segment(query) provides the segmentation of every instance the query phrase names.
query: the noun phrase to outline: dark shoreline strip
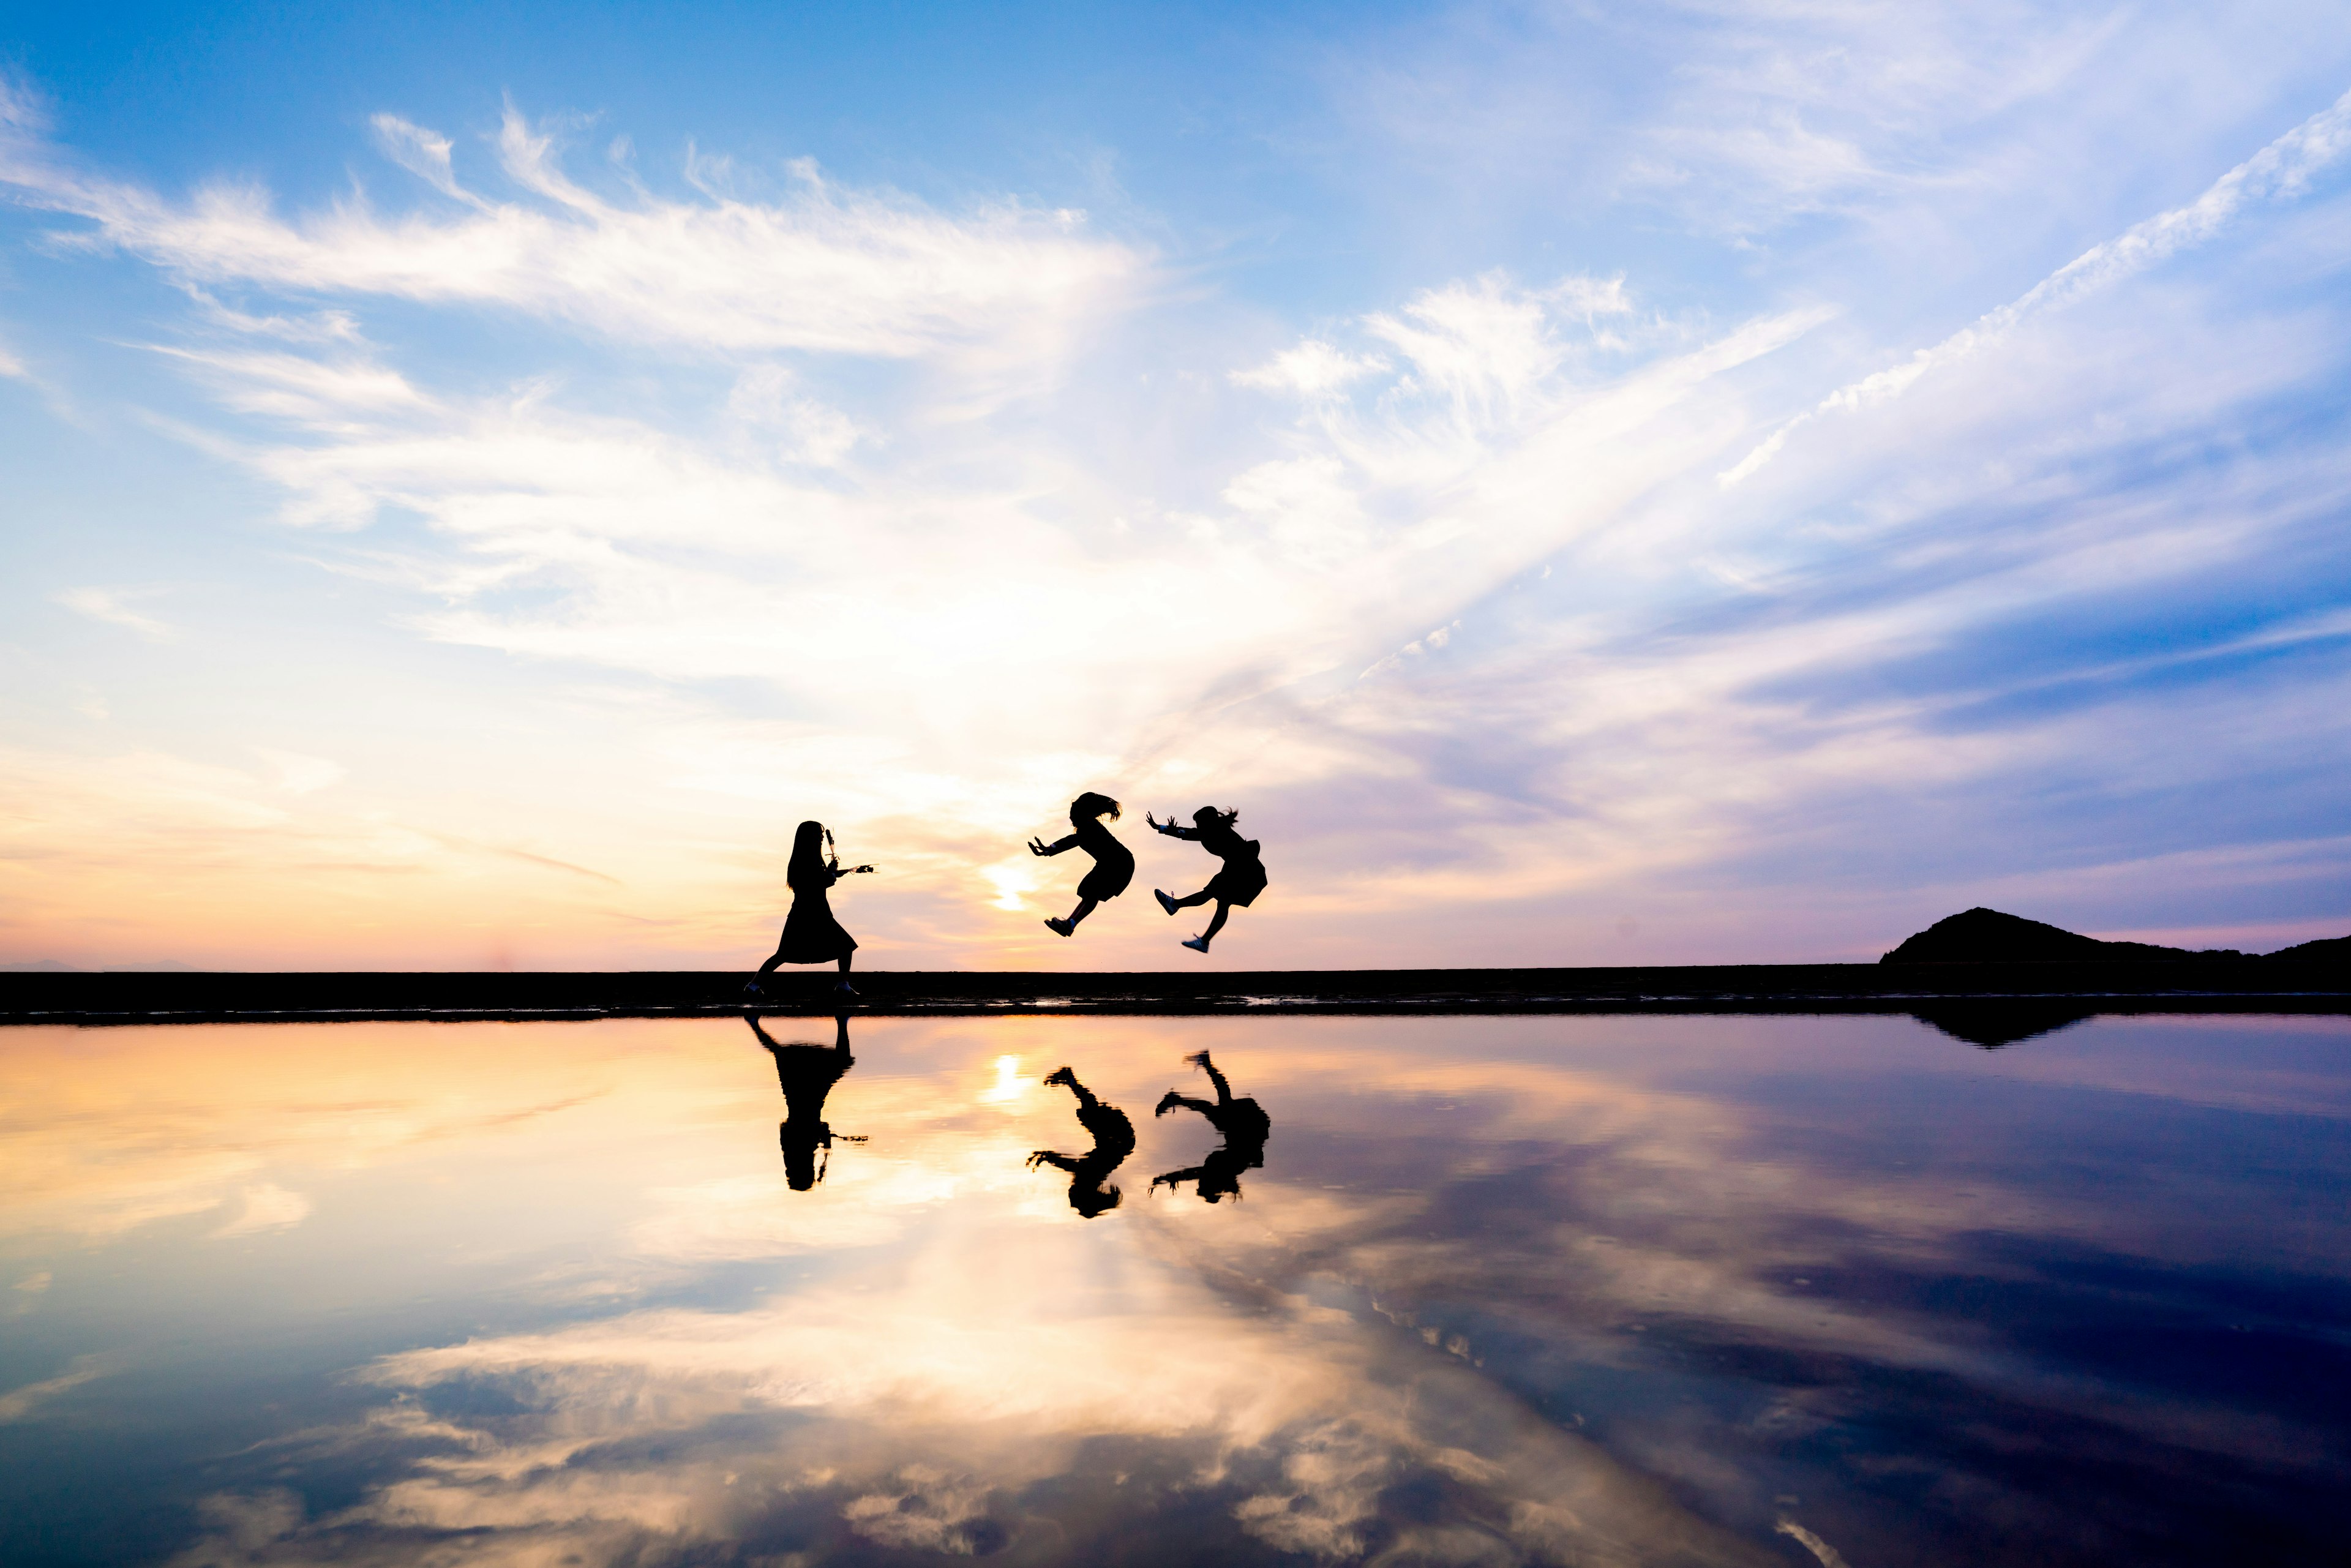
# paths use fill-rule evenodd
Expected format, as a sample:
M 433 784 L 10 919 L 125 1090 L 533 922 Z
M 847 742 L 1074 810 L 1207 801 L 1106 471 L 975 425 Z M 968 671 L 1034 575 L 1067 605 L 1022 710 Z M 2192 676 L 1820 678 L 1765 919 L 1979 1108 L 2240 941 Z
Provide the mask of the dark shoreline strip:
M 855 1011 L 871 1015 L 936 1016 L 1346 1014 L 1351 1015 L 1683 1013 L 1903 1013 L 1933 1004 L 2012 1008 L 2065 1003 L 2104 1013 L 2351 1013 L 2351 969 L 2340 964 L 2282 965 L 2251 957 L 2126 963 L 1757 966 L 1578 968 L 1219 972 L 860 971 Z M 464 1021 L 719 1016 L 745 1011 L 744 970 L 591 973 L 180 973 L 0 975 L 0 1025 L 371 1020 Z M 831 972 L 778 975 L 758 1011 L 805 1016 L 833 1011 Z

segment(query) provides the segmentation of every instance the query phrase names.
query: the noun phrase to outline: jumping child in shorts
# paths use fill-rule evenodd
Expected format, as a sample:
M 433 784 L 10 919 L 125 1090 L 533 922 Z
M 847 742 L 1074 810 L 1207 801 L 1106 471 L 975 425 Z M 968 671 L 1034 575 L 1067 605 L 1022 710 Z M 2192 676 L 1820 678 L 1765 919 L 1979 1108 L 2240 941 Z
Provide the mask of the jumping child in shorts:
M 1102 903 L 1123 893 L 1132 881 L 1135 863 L 1132 852 L 1110 833 L 1100 819 L 1105 815 L 1115 820 L 1121 813 L 1120 803 L 1101 793 L 1088 791 L 1071 803 L 1069 814 L 1074 831 L 1048 846 L 1033 836 L 1028 844 L 1034 855 L 1055 856 L 1075 847 L 1085 850 L 1095 862 L 1077 888 L 1079 902 L 1068 918 L 1047 918 L 1044 923 L 1064 938 L 1072 935 L 1075 927 Z

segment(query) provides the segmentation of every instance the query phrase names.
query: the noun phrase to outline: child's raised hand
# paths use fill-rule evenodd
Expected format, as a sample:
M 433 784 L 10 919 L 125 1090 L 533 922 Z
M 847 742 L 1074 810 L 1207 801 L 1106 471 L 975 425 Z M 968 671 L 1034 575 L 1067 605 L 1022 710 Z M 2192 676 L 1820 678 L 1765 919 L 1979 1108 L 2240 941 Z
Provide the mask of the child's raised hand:
M 850 869 L 850 873 L 870 873 L 875 872 L 875 867 L 872 864 L 868 863 L 855 866 Z
M 1042 842 L 1040 838 L 1032 836 L 1028 845 L 1032 854 L 1042 856 L 1048 855 L 1051 852 Z

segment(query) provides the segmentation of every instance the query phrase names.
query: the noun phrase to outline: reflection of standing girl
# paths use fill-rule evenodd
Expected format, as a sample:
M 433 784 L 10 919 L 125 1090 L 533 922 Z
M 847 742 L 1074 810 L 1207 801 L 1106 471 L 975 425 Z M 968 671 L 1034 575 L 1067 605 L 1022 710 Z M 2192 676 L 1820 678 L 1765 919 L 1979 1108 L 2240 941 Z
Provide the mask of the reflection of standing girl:
M 1076 889 L 1080 901 L 1067 919 L 1047 918 L 1044 923 L 1065 938 L 1102 901 L 1120 895 L 1130 883 L 1134 871 L 1134 856 L 1100 821 L 1104 814 L 1115 820 L 1121 813 L 1120 802 L 1091 790 L 1072 801 L 1068 813 L 1075 831 L 1048 846 L 1033 836 L 1028 844 L 1034 855 L 1055 856 L 1075 847 L 1084 849 L 1096 862 Z
M 761 995 L 761 978 L 781 963 L 811 964 L 837 961 L 841 976 L 834 989 L 842 995 L 855 995 L 848 978 L 857 944 L 834 917 L 829 906 L 829 890 L 842 875 L 872 872 L 872 864 L 861 864 L 843 871 L 831 849 L 831 835 L 820 823 L 808 820 L 798 828 L 786 877 L 794 897 L 777 950 L 746 986 L 747 994 Z
M 779 1141 L 790 1188 L 805 1192 L 822 1180 L 833 1141 L 864 1142 L 862 1136 L 835 1134 L 824 1119 L 825 1102 L 832 1088 L 852 1065 L 847 1014 L 836 1017 L 836 1043 L 830 1049 L 811 1043 L 778 1044 L 767 1032 L 754 1014 L 746 1013 L 746 1020 L 774 1060 L 787 1107 L 787 1117 L 779 1125 Z M 825 1151 L 825 1165 L 818 1164 L 819 1150 Z
M 1161 824 L 1146 811 L 1146 821 L 1161 833 L 1198 842 L 1225 862 L 1222 868 L 1201 891 L 1180 900 L 1155 888 L 1155 895 L 1168 915 L 1173 915 L 1178 909 L 1214 901 L 1217 906 L 1205 931 L 1181 944 L 1205 955 L 1212 939 L 1225 925 L 1231 906 L 1249 906 L 1267 884 L 1267 875 L 1260 860 L 1259 841 L 1241 839 L 1233 826 L 1238 813 L 1204 806 L 1193 814 L 1194 827 L 1186 829 L 1171 821 Z

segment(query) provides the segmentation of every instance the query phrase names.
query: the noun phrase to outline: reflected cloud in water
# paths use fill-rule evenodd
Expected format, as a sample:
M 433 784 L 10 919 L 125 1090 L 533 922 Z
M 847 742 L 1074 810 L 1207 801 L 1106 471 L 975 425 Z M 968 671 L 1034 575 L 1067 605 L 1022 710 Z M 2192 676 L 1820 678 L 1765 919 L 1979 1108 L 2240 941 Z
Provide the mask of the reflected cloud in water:
M 2341 1020 L 2093 1020 L 1987 1056 L 1906 1019 L 865 1020 L 803 1043 L 804 1025 L 672 1023 L 18 1033 L 2 1166 L 26 1196 L 5 1239 L 11 1279 L 47 1275 L 5 1364 L 25 1405 L 4 1456 L 33 1465 L 5 1500 L 21 1517 L 43 1474 L 120 1470 L 120 1432 L 203 1426 L 154 1389 L 256 1385 L 239 1337 L 287 1322 L 313 1344 L 259 1435 L 143 1473 L 177 1508 L 143 1560 L 447 1563 L 883 1561 L 912 1552 L 1040 1561 L 1761 1563 L 2203 1561 L 2255 1546 L 2288 1556 L 2319 1540 L 2350 1467 L 2325 1388 L 2339 1385 L 2351 1310 L 2351 1032 Z M 1109 1176 L 1129 1158 L 1169 1175 L 1116 1204 Z M 1161 1089 L 1190 1061 L 1216 1098 Z M 1066 1194 L 1024 1168 L 1040 1152 L 1072 1178 Z M 872 1140 L 828 1166 L 843 1124 Z M 777 1155 L 769 1061 L 787 1101 Z M 1062 1155 L 1072 1106 L 1092 1146 Z

